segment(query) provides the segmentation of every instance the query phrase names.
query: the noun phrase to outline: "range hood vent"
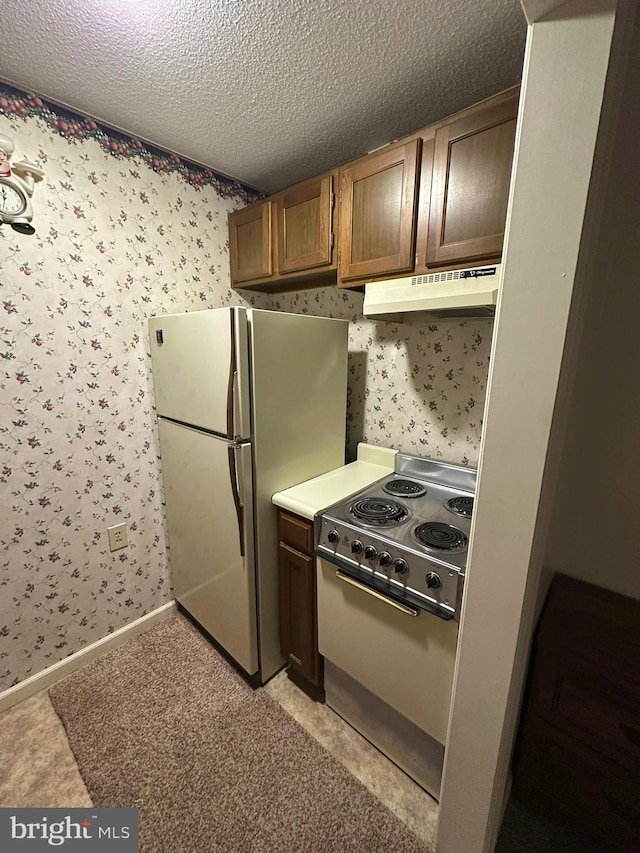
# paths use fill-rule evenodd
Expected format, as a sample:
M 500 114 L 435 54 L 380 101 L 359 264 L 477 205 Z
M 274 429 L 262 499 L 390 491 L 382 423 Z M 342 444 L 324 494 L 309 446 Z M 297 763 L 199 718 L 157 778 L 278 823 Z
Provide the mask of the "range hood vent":
M 480 317 L 494 316 L 501 276 L 501 264 L 420 275 L 366 284 L 363 313 L 367 317 L 390 320 L 401 320 L 404 314 L 411 312 L 428 312 L 441 318 Z

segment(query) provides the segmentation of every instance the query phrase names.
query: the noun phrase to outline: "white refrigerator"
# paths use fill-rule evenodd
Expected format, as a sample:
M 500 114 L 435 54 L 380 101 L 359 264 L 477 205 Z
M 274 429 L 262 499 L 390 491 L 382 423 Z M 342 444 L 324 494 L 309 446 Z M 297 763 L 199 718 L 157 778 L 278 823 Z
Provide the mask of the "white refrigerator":
M 231 307 L 149 318 L 150 345 L 173 587 L 176 600 L 257 684 L 266 682 L 284 663 L 279 644 L 277 512 L 271 503 L 273 493 L 338 467 L 344 463 L 345 441 L 348 325 L 346 321 L 237 307 Z

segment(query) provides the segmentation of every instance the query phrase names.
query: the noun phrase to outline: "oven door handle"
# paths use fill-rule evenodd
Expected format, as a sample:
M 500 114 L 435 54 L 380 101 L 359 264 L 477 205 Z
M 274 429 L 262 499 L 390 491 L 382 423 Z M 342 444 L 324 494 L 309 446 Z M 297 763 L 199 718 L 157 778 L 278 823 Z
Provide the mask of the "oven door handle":
M 391 599 L 365 585 L 360 583 L 356 580 L 338 570 L 336 573 L 337 578 L 353 586 L 362 591 L 410 616 L 415 617 L 419 616 L 419 610 L 407 606 Z

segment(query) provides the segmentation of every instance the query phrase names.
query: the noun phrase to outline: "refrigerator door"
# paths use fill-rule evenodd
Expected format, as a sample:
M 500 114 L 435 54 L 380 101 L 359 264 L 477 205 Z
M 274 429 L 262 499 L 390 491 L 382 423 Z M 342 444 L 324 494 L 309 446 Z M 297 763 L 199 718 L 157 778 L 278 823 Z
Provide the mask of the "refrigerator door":
M 162 468 L 170 550 L 170 558 L 175 598 L 240 665 L 251 676 L 259 669 L 258 655 L 253 534 L 251 444 L 235 445 L 204 432 L 160 418 L 159 422 Z
M 157 316 L 149 319 L 150 342 L 156 409 L 160 416 L 198 427 L 228 438 L 248 439 L 251 435 L 249 409 L 248 346 L 246 308 L 222 308 L 172 315 Z

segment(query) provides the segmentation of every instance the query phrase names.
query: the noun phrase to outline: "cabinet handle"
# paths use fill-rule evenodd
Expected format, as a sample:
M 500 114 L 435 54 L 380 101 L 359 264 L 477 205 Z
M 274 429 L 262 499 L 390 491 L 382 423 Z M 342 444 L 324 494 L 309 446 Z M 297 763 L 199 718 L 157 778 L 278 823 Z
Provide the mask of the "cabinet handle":
M 627 738 L 631 742 L 636 745 L 640 745 L 640 728 L 633 726 L 627 724 L 623 722 L 619 722 L 619 727 L 621 731 Z
M 412 617 L 418 617 L 419 611 L 404 605 L 391 599 L 344 574 L 337 570 L 336 577 L 364 592 Z
M 624 803 L 609 793 L 605 793 L 605 799 L 612 810 L 625 819 L 636 822 L 640 817 L 640 809 L 634 808 Z

